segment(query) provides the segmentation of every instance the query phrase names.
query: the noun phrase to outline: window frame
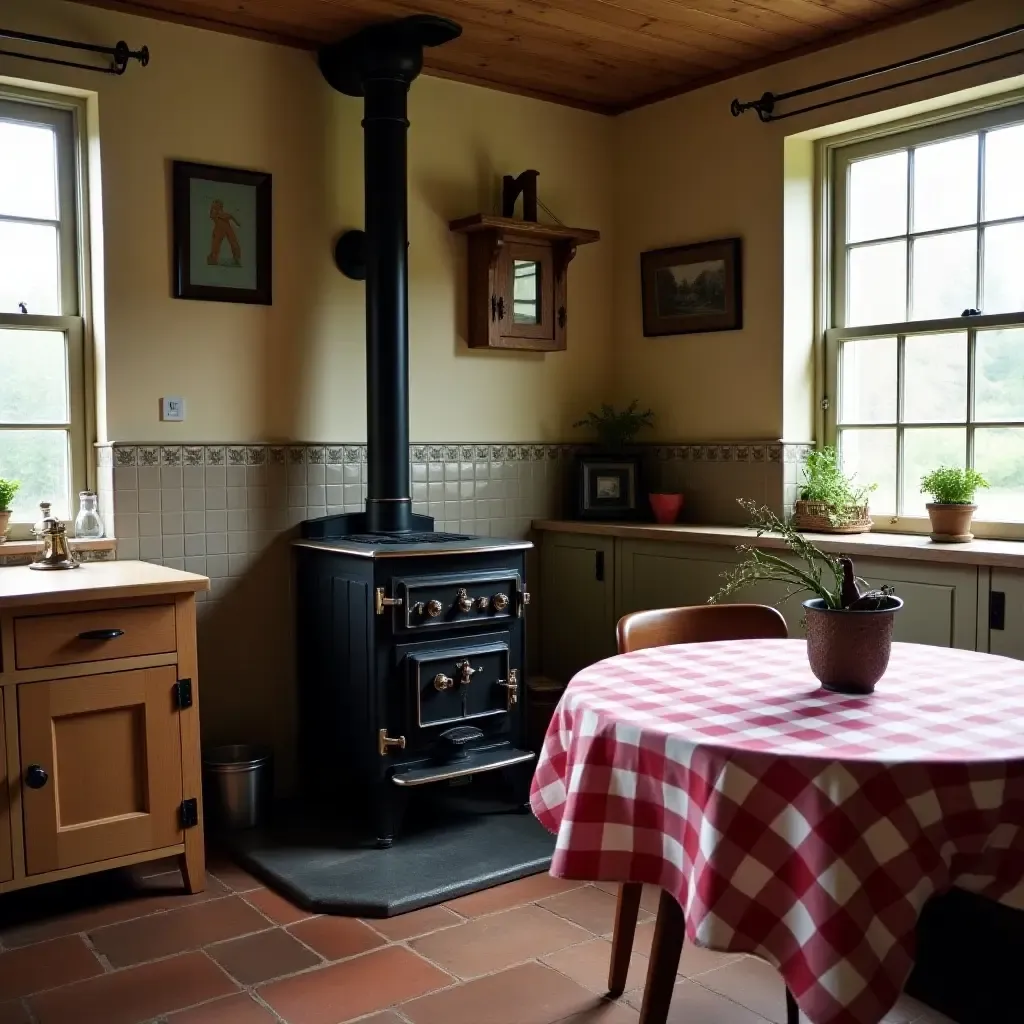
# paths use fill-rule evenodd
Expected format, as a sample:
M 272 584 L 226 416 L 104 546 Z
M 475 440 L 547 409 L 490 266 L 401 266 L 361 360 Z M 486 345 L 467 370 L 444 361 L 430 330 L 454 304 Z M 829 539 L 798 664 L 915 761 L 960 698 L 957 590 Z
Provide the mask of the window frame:
M 0 431 L 36 427 L 66 431 L 68 438 L 69 481 L 69 521 L 73 520 L 78 492 L 95 487 L 96 474 L 92 459 L 90 439 L 95 435 L 92 370 L 87 327 L 89 266 L 86 139 L 84 102 L 68 97 L 53 96 L 0 86 L 0 118 L 47 125 L 55 131 L 58 167 L 58 221 L 35 219 L 35 223 L 57 224 L 58 236 L 61 312 L 57 314 L 0 312 L 0 329 L 59 331 L 65 335 L 68 373 L 68 421 L 64 423 L 4 423 Z M 31 539 L 32 521 L 11 520 L 9 540 Z M 25 222 L 33 218 L 0 216 L 4 219 Z
M 980 330 L 1004 327 L 1024 327 L 1024 311 L 850 327 L 845 326 L 847 271 L 847 245 L 845 234 L 848 169 L 854 160 L 1024 122 L 1024 93 L 1019 91 L 990 99 L 987 103 L 949 109 L 908 120 L 822 141 L 818 146 L 819 247 L 822 263 L 817 283 L 823 356 L 820 402 L 823 443 L 835 445 L 839 440 L 839 412 L 842 400 L 838 357 L 843 341 L 891 336 L 898 339 L 897 398 L 902 406 L 903 349 L 905 337 L 941 333 L 968 332 L 968 410 L 963 425 L 967 435 L 967 456 L 972 461 L 974 429 L 988 425 L 973 418 L 973 380 L 975 339 Z M 910 313 L 912 238 L 973 227 L 980 232 L 983 225 L 1024 222 L 1024 216 L 983 222 L 981 208 L 984 161 L 979 157 L 978 215 L 972 224 L 914 232 L 909 201 L 906 233 L 891 237 L 908 239 L 908 307 Z M 1024 522 L 976 519 L 972 528 L 978 537 L 1024 540 Z M 930 533 L 929 518 L 896 514 L 875 518 L 875 529 L 909 533 Z M 873 423 L 866 426 L 897 431 L 896 486 L 902 489 L 903 430 L 919 425 L 902 423 L 900 409 L 895 423 Z M 981 290 L 983 246 L 978 244 L 977 288 Z M 999 422 L 996 427 L 1024 426 L 1024 422 Z M 908 169 L 908 190 L 911 186 L 912 165 Z M 891 239 L 873 239 L 863 244 L 873 244 Z M 935 427 L 945 425 L 930 423 L 919 426 Z

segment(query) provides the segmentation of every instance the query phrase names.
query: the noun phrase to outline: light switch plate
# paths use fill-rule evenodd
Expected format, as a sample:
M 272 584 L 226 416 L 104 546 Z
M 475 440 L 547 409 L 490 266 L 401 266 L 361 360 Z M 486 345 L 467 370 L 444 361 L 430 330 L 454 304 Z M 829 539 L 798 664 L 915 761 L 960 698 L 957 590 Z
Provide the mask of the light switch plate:
M 181 397 L 163 397 L 160 401 L 160 417 L 162 421 L 180 422 L 185 420 L 185 400 Z

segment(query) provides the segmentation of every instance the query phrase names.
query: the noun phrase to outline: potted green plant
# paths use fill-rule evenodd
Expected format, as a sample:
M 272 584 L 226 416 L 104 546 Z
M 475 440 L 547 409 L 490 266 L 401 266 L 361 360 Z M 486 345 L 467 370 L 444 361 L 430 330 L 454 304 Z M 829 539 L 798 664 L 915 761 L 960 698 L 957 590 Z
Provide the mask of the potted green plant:
M 12 513 L 13 500 L 20 487 L 19 481 L 0 478 L 0 544 L 6 540 L 6 533 Z
M 971 522 L 977 507 L 974 503 L 976 490 L 989 487 L 988 481 L 975 469 L 942 466 L 924 476 L 921 481 L 921 492 L 932 495 L 933 501 L 926 505 L 932 526 L 931 540 L 946 544 L 972 541 Z
M 649 409 L 643 412 L 639 412 L 639 399 L 634 399 L 622 412 L 618 411 L 609 403 L 602 403 L 599 412 L 589 411 L 585 417 L 572 425 L 576 428 L 588 427 L 595 431 L 602 447 L 610 451 L 618 451 L 631 443 L 640 430 L 651 427 L 653 423 L 653 411 Z
M 886 670 L 890 655 L 894 615 L 904 604 L 887 585 L 877 590 L 869 590 L 855 573 L 851 559 L 832 556 L 818 549 L 791 525 L 783 522 L 769 509 L 740 498 L 739 503 L 749 512 L 757 538 L 769 533 L 778 534 L 795 557 L 795 562 L 747 544 L 736 549 L 745 557 L 735 568 L 723 574 L 724 584 L 708 601 L 718 603 L 748 586 L 769 581 L 783 584 L 786 588 L 782 601 L 802 592 L 811 594 L 804 602 L 808 657 L 811 670 L 826 689 L 849 694 L 869 694 Z
M 796 529 L 837 533 L 861 533 L 870 530 L 872 523 L 868 515 L 868 497 L 877 485 L 856 485 L 853 476 L 843 472 L 839 455 L 835 447 L 827 446 L 820 449 L 811 449 L 805 457 L 799 495 L 794 507 L 793 524 Z

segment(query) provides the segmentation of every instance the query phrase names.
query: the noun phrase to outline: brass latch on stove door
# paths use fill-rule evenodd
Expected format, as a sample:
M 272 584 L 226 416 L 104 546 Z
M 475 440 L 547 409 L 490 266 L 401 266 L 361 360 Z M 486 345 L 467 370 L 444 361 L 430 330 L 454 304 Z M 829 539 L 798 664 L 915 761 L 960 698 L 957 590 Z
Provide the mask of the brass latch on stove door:
M 498 680 L 496 685 L 500 686 L 506 689 L 507 695 L 507 707 L 510 710 L 516 706 L 518 702 L 518 670 L 511 668 L 507 680 Z
M 379 587 L 375 589 L 375 609 L 378 616 L 384 613 L 385 608 L 394 607 L 401 607 L 404 601 L 400 598 L 389 598 L 385 596 L 385 588 Z
M 396 738 L 392 738 L 387 735 L 387 729 L 380 729 L 378 733 L 378 751 L 381 756 L 387 756 L 390 748 L 395 748 L 404 750 L 406 746 L 406 739 L 403 735 Z

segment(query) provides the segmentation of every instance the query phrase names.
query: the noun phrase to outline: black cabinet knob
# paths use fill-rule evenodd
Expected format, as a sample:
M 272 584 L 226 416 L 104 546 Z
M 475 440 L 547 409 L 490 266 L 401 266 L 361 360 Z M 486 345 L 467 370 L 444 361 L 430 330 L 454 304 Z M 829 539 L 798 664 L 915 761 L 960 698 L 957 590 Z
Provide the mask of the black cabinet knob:
M 25 784 L 32 789 L 40 789 L 44 787 L 48 781 L 49 776 L 45 769 L 41 766 L 37 764 L 32 764 L 26 769 L 25 778 Z

